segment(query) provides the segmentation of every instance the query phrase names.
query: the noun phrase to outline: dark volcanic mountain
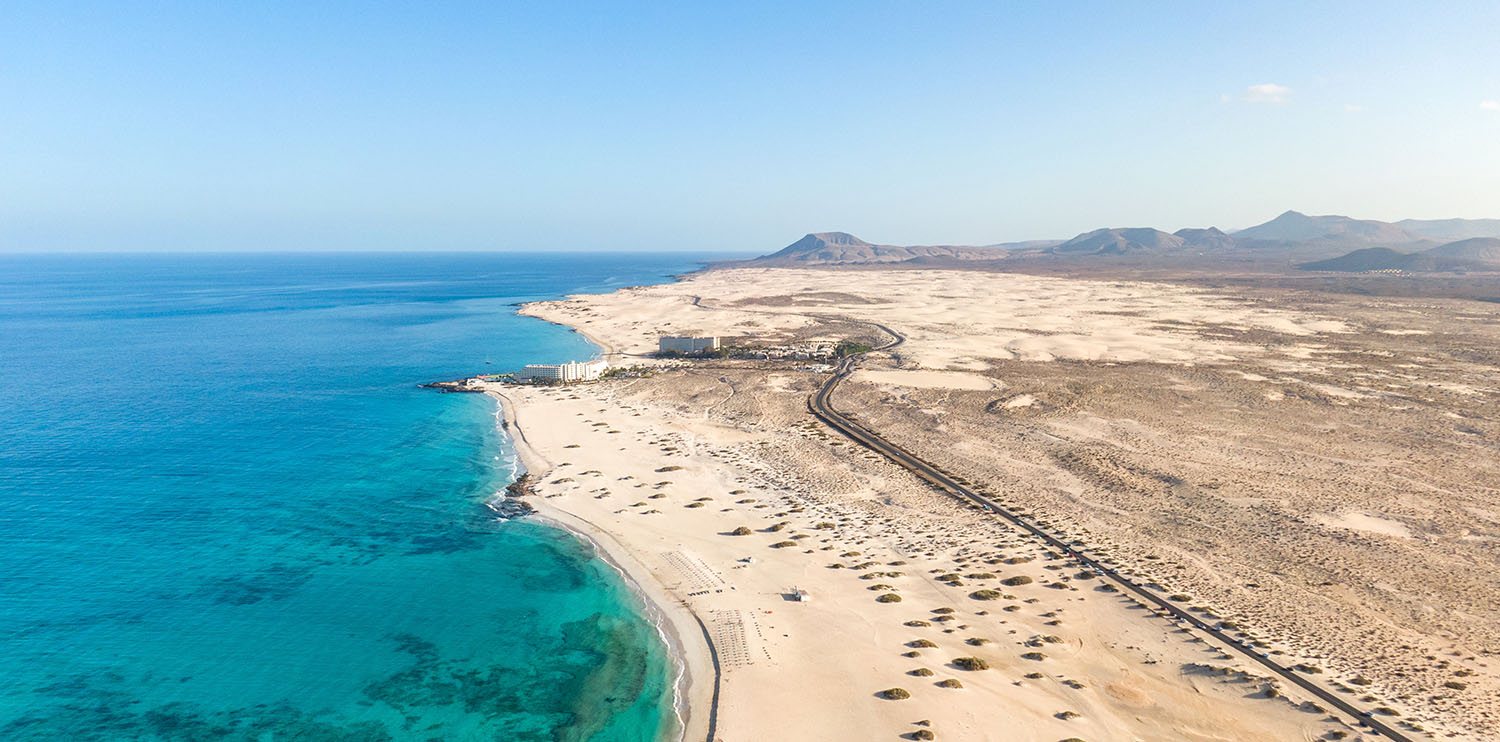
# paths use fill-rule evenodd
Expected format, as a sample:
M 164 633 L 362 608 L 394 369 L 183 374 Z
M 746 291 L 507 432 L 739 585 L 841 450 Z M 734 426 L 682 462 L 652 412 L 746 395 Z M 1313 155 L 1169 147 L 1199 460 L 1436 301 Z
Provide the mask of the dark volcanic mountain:
M 1144 251 L 1162 251 L 1182 248 L 1186 242 L 1183 238 L 1152 228 L 1114 228 L 1096 230 L 1079 235 L 1045 251 L 1057 255 L 1120 255 Z
M 1237 246 L 1236 240 L 1230 235 L 1214 227 L 1204 229 L 1192 228 L 1179 229 L 1174 235 L 1184 240 L 1185 246 L 1191 248 L 1201 250 L 1220 250 L 1229 249 Z
M 1500 264 L 1500 238 L 1488 237 L 1481 237 L 1461 240 L 1430 249 L 1425 253 L 1446 258 L 1474 261 L 1484 263 Z
M 1311 216 L 1294 211 L 1287 211 L 1271 221 L 1233 233 L 1235 239 L 1274 242 L 1330 242 L 1373 245 L 1394 245 L 1421 242 L 1424 238 L 1390 223 L 1371 220 L 1361 220 L 1338 215 Z
M 1125 255 L 1144 252 L 1155 253 L 1186 249 L 1193 250 L 1220 250 L 1235 247 L 1235 239 L 1218 229 L 1213 227 L 1205 229 L 1182 229 L 1175 233 L 1169 233 L 1153 228 L 1122 228 L 1100 229 L 1085 233 L 1044 251 L 1056 255 Z
M 1395 222 L 1395 225 L 1415 234 L 1443 241 L 1462 240 L 1479 237 L 1500 238 L 1500 219 L 1460 219 L 1420 220 L 1409 219 Z
M 1451 243 L 1420 252 L 1406 253 L 1382 247 L 1360 249 L 1332 259 L 1300 264 L 1298 268 L 1305 270 L 1355 272 L 1390 270 L 1417 272 L 1464 270 L 1500 270 L 1500 238 L 1475 238 Z
M 892 263 L 921 259 L 934 259 L 982 260 L 1003 257 L 992 249 L 964 246 L 900 246 L 871 244 L 845 232 L 810 233 L 775 253 L 748 261 L 752 265 L 785 266 L 814 265 L 838 265 Z
M 1359 272 L 1383 270 L 1397 270 L 1417 272 L 1438 270 L 1438 257 L 1418 253 L 1404 253 L 1385 247 L 1362 248 L 1335 258 L 1299 264 L 1297 268 L 1305 270 L 1347 272 Z

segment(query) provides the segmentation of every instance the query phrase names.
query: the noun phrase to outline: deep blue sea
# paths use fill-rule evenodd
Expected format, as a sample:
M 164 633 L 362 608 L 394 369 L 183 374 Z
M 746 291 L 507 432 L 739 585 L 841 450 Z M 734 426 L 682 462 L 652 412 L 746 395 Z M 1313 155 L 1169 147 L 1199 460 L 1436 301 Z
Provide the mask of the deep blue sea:
M 490 398 L 419 390 L 417 383 L 591 356 L 593 348 L 571 331 L 512 314 L 515 302 L 659 281 L 697 266 L 690 255 L 395 254 L 249 255 L 0 255 L 0 740 L 654 740 L 672 729 L 672 662 L 637 598 L 588 547 L 564 532 L 532 522 L 497 522 L 483 504 L 513 478 L 512 457 Z

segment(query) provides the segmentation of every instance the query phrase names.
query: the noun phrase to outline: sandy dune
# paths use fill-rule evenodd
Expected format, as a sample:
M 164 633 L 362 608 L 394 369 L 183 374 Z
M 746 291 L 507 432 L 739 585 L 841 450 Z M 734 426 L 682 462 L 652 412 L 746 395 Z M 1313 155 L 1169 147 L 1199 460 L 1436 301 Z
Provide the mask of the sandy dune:
M 875 322 L 907 338 L 894 354 L 868 358 L 837 401 L 897 442 L 1117 558 L 1126 568 L 1247 631 L 1250 638 L 1370 708 L 1389 709 L 1392 722 L 1476 741 L 1496 730 L 1496 540 L 1500 535 L 1495 379 L 1487 369 L 1500 342 L 1500 308 L 1419 300 L 1346 300 L 1284 295 L 1228 297 L 1181 286 L 942 271 L 735 270 L 699 274 L 674 284 L 530 305 L 522 311 L 578 328 L 609 347 L 614 363 L 642 363 L 660 333 L 715 333 L 764 343 L 881 336 Z M 1361 738 L 1358 731 L 1304 703 L 1242 662 L 1075 575 L 1009 530 L 922 487 L 906 472 L 829 434 L 806 414 L 805 398 L 823 378 L 764 361 L 683 364 L 656 376 L 560 389 L 510 389 L 551 509 L 588 520 L 658 589 L 658 600 L 701 618 L 724 661 L 719 738 L 882 739 L 929 729 L 938 739 L 1227 740 Z M 991 669 L 966 672 L 951 662 L 979 656 Z M 794 585 L 812 592 L 811 604 L 785 600 Z M 896 686 L 912 696 L 896 702 L 874 694 Z M 1464 312 L 1468 335 L 1444 325 Z

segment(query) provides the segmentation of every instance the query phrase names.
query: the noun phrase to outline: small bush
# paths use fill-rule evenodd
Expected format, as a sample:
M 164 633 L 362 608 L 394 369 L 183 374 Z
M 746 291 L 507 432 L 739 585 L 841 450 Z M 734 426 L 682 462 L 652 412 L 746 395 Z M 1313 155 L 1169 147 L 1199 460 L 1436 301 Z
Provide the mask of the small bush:
M 1453 690 L 1463 690 L 1467 688 L 1466 683 L 1459 681 L 1448 681 L 1443 683 L 1443 687 Z
M 939 607 L 941 608 L 934 609 L 930 612 L 937 614 L 951 614 L 955 612 L 955 609 L 948 607 Z
M 935 684 L 939 687 L 948 688 L 963 688 L 962 683 L 956 679 L 949 678 Z
M 925 729 L 921 729 L 910 733 L 910 738 L 916 740 L 934 740 L 935 736 L 933 732 Z
M 934 648 L 938 645 L 931 641 L 926 639 L 919 639 L 907 643 L 907 646 L 914 648 Z
M 898 603 L 902 601 L 902 597 L 894 593 L 887 593 L 877 597 L 876 601 L 880 603 Z
M 991 640 L 984 638 L 972 637 L 967 639 L 965 643 L 971 646 L 982 646 L 991 643 Z
M 961 657 L 952 661 L 954 665 L 968 671 L 976 671 L 989 669 L 989 665 L 985 660 L 974 657 Z
M 909 675 L 920 677 L 929 677 L 934 675 L 933 671 L 927 668 L 919 668 L 909 671 Z
M 737 536 L 746 536 L 752 534 L 752 529 L 746 526 L 741 526 L 734 529 L 730 534 Z
M 795 546 L 797 545 L 795 541 L 786 540 L 786 541 L 778 542 L 772 545 L 772 548 L 783 548 Z
M 1021 655 L 1022 658 L 1027 660 L 1038 661 L 1044 660 L 1046 656 L 1040 652 L 1028 652 Z
M 683 469 L 683 467 L 678 465 L 671 465 L 656 469 L 657 472 L 667 472 L 678 471 Z
M 880 692 L 880 696 L 888 700 L 904 700 L 910 698 L 910 694 L 907 690 L 900 688 L 890 688 Z
M 1030 584 L 1034 581 L 1030 576 L 1018 575 L 1006 579 L 1002 581 L 1003 584 L 1012 587 L 1029 584 Z
M 970 593 L 969 597 L 976 600 L 990 601 L 999 599 L 1003 597 L 1003 593 L 995 590 L 985 589 Z
M 693 502 L 683 506 L 686 508 L 703 508 L 705 505 L 701 502 Z

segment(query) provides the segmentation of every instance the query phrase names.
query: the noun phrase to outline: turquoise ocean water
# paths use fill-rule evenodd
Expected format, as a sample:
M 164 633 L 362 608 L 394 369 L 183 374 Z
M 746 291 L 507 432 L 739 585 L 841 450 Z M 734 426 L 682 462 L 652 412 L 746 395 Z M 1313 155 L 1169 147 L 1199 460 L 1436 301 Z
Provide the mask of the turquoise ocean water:
M 512 479 L 512 457 L 487 397 L 418 390 L 419 382 L 592 355 L 576 333 L 513 314 L 513 302 L 657 281 L 696 265 L 683 255 L 388 255 L 0 256 L 0 740 L 653 740 L 671 728 L 671 660 L 637 599 L 607 565 L 570 534 L 526 521 L 497 522 L 482 504 Z

